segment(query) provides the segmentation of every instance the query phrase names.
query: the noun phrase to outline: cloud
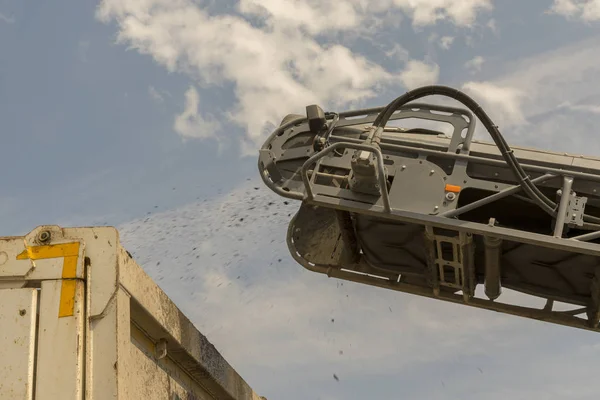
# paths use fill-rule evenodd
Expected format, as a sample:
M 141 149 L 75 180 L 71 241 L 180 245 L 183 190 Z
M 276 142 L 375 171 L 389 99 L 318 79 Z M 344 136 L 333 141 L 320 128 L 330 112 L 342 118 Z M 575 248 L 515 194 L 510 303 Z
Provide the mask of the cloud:
M 562 15 L 568 18 L 579 18 L 584 21 L 589 22 L 600 20 L 600 0 L 554 0 L 549 12 Z
M 565 103 L 560 104 L 558 108 L 561 109 L 567 109 L 573 111 L 577 111 L 595 114 L 600 114 L 600 105 L 584 104 L 578 104 L 574 105 L 569 102 L 565 102 Z
M 495 19 L 494 18 L 490 18 L 492 19 L 489 19 L 486 25 L 494 34 L 498 35 L 499 32 L 499 28 L 497 27 L 497 23 Z
M 505 126 L 512 126 L 525 123 L 526 120 L 522 110 L 522 102 L 525 97 L 525 93 L 517 88 L 497 85 L 490 82 L 468 82 L 463 85 L 463 90 L 467 93 L 473 96 L 476 100 L 481 101 L 482 105 L 490 115 L 492 115 L 494 120 Z
M 16 21 L 14 17 L 9 17 L 1 13 L 0 14 L 0 21 L 10 24 L 12 24 Z
M 200 86 L 214 90 L 232 86 L 236 102 L 223 116 L 245 130 L 244 145 L 254 151 L 273 127 L 288 113 L 302 112 L 307 104 L 318 103 L 325 107 L 341 108 L 351 104 L 359 105 L 387 90 L 392 90 L 403 81 L 414 81 L 416 77 L 410 74 L 412 63 L 401 79 L 397 71 L 391 71 L 334 40 L 327 39 L 335 33 L 350 34 L 358 30 L 374 33 L 389 13 L 402 12 L 410 16 L 418 27 L 444 20 L 462 27 L 472 24 L 479 12 L 492 9 L 489 0 L 438 0 L 433 3 L 421 0 L 380 0 L 369 2 L 362 0 L 343 0 L 331 3 L 315 0 L 243 0 L 236 2 L 235 14 L 211 14 L 191 0 L 103 0 L 97 8 L 97 18 L 106 23 L 116 22 L 118 29 L 118 42 L 149 56 L 169 71 L 176 71 L 192 77 Z M 429 70 L 429 76 L 437 78 L 439 67 Z
M 469 26 L 473 24 L 476 18 L 478 12 L 491 11 L 493 8 L 492 2 L 488 0 L 437 0 L 433 1 L 429 0 L 394 0 L 393 4 L 410 15 L 413 20 L 413 25 L 418 26 L 422 26 L 435 24 L 438 20 L 449 20 L 458 26 Z
M 470 71 L 471 74 L 482 71 L 481 70 L 482 66 L 484 62 L 484 58 L 481 56 L 475 56 L 474 58 L 470 60 L 465 63 L 465 68 Z
M 199 95 L 195 87 L 191 86 L 185 93 L 185 107 L 183 112 L 175 117 L 173 128 L 179 135 L 185 138 L 198 138 L 202 139 L 209 138 L 218 138 L 217 132 L 220 128 L 220 124 L 211 116 L 203 117 L 199 110 L 200 100 Z
M 343 31 L 355 28 L 361 23 L 363 18 L 357 9 L 358 5 L 351 1 L 338 1 L 331 3 L 316 1 L 294 0 L 240 0 L 238 7 L 243 14 L 256 16 L 264 18 L 270 27 L 285 25 L 291 28 L 301 28 L 306 30 L 309 34 L 314 35 L 329 31 Z
M 409 51 L 404 48 L 404 47 L 397 43 L 395 43 L 391 49 L 385 52 L 385 55 L 389 58 L 393 58 L 401 62 L 407 63 L 410 59 Z
M 480 99 L 488 97 L 496 99 L 495 103 L 483 103 L 486 110 L 503 129 L 510 125 L 510 129 L 503 130 L 503 134 L 510 137 L 509 144 L 518 144 L 558 151 L 591 154 L 600 152 L 600 144 L 594 138 L 595 127 L 600 123 L 600 114 L 593 113 L 594 105 L 600 105 L 600 89 L 594 84 L 600 77 L 600 39 L 593 37 L 552 50 L 505 62 L 505 72 L 488 81 L 465 85 Z M 569 140 L 564 140 L 565 132 L 569 132 Z
M 451 46 L 454 41 L 455 38 L 451 36 L 443 36 L 440 40 L 440 47 L 441 47 L 446 50 L 448 50 Z
M 154 86 L 149 86 L 148 91 L 148 93 L 152 100 L 153 100 L 158 103 L 162 103 L 164 102 L 164 98 L 158 91 Z M 193 88 L 192 88 L 192 89 L 196 90 Z
M 439 76 L 439 65 L 432 63 L 427 63 L 415 60 L 412 60 L 407 63 L 405 69 L 400 73 L 400 78 L 404 86 L 409 90 L 420 86 L 433 84 L 437 83 Z

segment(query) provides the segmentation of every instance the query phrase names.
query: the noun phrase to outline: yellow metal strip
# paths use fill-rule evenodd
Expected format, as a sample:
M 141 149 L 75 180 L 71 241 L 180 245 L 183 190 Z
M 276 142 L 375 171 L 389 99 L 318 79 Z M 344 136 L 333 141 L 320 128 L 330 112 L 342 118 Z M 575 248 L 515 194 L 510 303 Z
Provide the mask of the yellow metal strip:
M 76 280 L 62 280 L 58 318 L 73 316 L 74 314 L 75 301 L 76 287 Z
M 51 245 L 35 246 L 29 246 L 21 253 L 17 256 L 17 260 L 24 260 L 28 259 L 35 260 L 55 258 L 63 257 L 62 279 L 58 318 L 65 317 L 74 316 L 74 308 L 76 289 L 76 280 L 66 280 L 76 278 L 77 267 L 80 245 L 80 243 L 76 242 L 74 243 L 67 243 Z
M 79 252 L 80 243 L 76 242 L 74 243 L 66 243 L 53 245 L 33 246 L 29 246 L 21 253 L 17 256 L 17 260 L 31 259 L 32 260 L 56 258 L 74 256 L 78 256 Z
M 64 258 L 62 274 L 62 278 L 76 278 L 78 256 L 76 255 L 74 256 L 67 256 Z

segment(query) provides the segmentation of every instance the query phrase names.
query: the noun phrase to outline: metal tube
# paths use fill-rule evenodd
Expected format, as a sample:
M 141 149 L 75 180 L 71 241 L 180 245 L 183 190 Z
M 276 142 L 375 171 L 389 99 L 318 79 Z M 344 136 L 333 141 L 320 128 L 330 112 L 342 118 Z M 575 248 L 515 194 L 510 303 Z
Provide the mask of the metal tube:
M 562 193 L 558 209 L 554 232 L 554 237 L 558 238 L 562 237 L 562 235 L 565 223 L 567 210 L 570 198 L 573 181 L 573 178 L 569 176 L 564 176 L 563 179 Z
M 485 247 L 485 281 L 484 283 L 486 296 L 491 300 L 497 299 L 501 293 L 501 271 L 502 243 L 502 239 L 494 237 L 484 236 L 483 239 Z
M 349 176 L 345 175 L 345 176 L 327 173 L 320 172 L 316 172 L 316 175 L 321 177 L 334 179 L 347 180 Z M 312 176 L 313 173 L 315 173 L 314 170 L 309 170 L 308 173 Z
M 433 150 L 402 145 L 391 144 L 382 142 L 379 146 L 385 150 L 398 150 L 437 156 L 444 158 L 448 158 L 467 161 L 476 162 L 483 164 L 498 166 L 507 167 L 507 163 L 503 160 L 497 160 L 462 154 L 451 153 L 444 151 Z M 600 182 L 600 175 L 576 171 L 565 171 L 564 169 L 526 164 L 520 163 L 521 167 L 526 170 L 544 173 L 552 173 L 558 175 L 562 175 L 566 173 L 573 177 L 581 178 L 597 182 Z M 361 139 L 348 138 L 332 135 L 329 140 L 336 139 L 349 143 L 363 143 Z
M 600 238 L 600 231 L 594 231 L 596 232 L 592 232 L 585 234 L 584 234 L 570 238 L 570 240 L 587 241 L 588 241 Z
M 440 214 L 440 216 L 451 218 L 485 205 L 519 192 L 523 189 L 520 185 L 516 185 L 509 188 L 504 189 L 496 193 L 454 210 L 450 210 L 444 213 Z M 531 180 L 532 184 L 541 183 L 556 177 L 556 175 L 547 174 Z

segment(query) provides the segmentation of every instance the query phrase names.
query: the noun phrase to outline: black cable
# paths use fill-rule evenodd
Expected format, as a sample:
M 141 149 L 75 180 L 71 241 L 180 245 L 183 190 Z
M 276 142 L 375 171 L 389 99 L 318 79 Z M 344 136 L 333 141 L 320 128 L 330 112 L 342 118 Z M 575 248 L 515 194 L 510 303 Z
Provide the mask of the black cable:
M 530 181 L 529 177 L 525 172 L 516 159 L 512 150 L 506 142 L 495 124 L 479 104 L 466 94 L 456 89 L 450 87 L 438 85 L 432 85 L 419 88 L 407 92 L 393 101 L 380 112 L 373 124 L 376 129 L 374 136 L 375 141 L 381 135 L 385 126 L 395 111 L 408 102 L 430 95 L 441 95 L 452 98 L 460 102 L 470 109 L 474 114 L 482 123 L 494 141 L 500 151 L 502 156 L 507 163 L 509 167 L 519 180 L 521 185 L 528 196 L 539 206 L 552 216 L 556 215 L 556 209 L 557 205 L 549 199 Z

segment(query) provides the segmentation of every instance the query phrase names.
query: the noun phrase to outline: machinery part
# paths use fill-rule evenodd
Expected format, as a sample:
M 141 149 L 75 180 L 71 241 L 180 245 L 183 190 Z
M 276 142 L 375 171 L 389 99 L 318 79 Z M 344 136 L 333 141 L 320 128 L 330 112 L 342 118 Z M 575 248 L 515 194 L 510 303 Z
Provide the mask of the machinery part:
M 325 126 L 326 122 L 325 114 L 322 108 L 317 105 L 311 105 L 306 107 L 307 118 L 309 123 L 309 127 L 311 132 L 316 134 L 320 133 Z
M 595 320 L 599 303 L 593 279 L 600 255 L 600 160 L 509 146 L 483 110 L 467 96 L 449 88 L 435 86 L 415 90 L 384 107 L 335 113 L 325 112 L 327 130 L 324 126 L 317 135 L 311 131 L 306 119 L 277 129 L 261 148 L 258 164 L 262 179 L 268 187 L 281 196 L 302 201 L 302 211 L 290 222 L 290 226 L 307 226 L 299 232 L 288 234 L 288 246 L 295 260 L 308 269 L 342 279 L 575 327 L 598 330 Z M 339 240 L 314 240 L 324 236 L 325 228 L 306 221 L 321 219 L 334 221 L 333 217 L 323 217 L 329 213 L 342 212 L 351 226 Z M 542 309 L 502 303 L 502 288 L 544 298 L 548 304 Z M 450 137 L 415 128 L 403 129 L 403 119 L 414 118 L 450 124 L 454 130 Z M 431 94 L 445 94 L 450 91 L 452 96 L 466 103 L 471 110 L 427 104 L 406 102 Z M 301 251 L 308 243 L 321 254 L 332 254 L 338 247 L 357 248 L 357 260 L 328 262 L 313 258 L 314 251 Z M 473 140 L 475 117 L 481 119 L 493 138 L 494 143 Z M 572 304 L 574 310 L 558 311 L 553 308 L 556 301 Z M 474 290 L 480 284 L 485 284 L 484 297 L 477 297 Z M 324 140 L 322 150 L 311 146 L 317 137 Z M 548 200 L 560 190 L 562 194 L 555 202 Z M 389 120 L 400 126 L 386 126 Z
M 489 236 L 484 236 L 483 240 L 485 247 L 485 295 L 491 300 L 497 299 L 501 293 L 501 275 L 502 243 L 501 239 Z

